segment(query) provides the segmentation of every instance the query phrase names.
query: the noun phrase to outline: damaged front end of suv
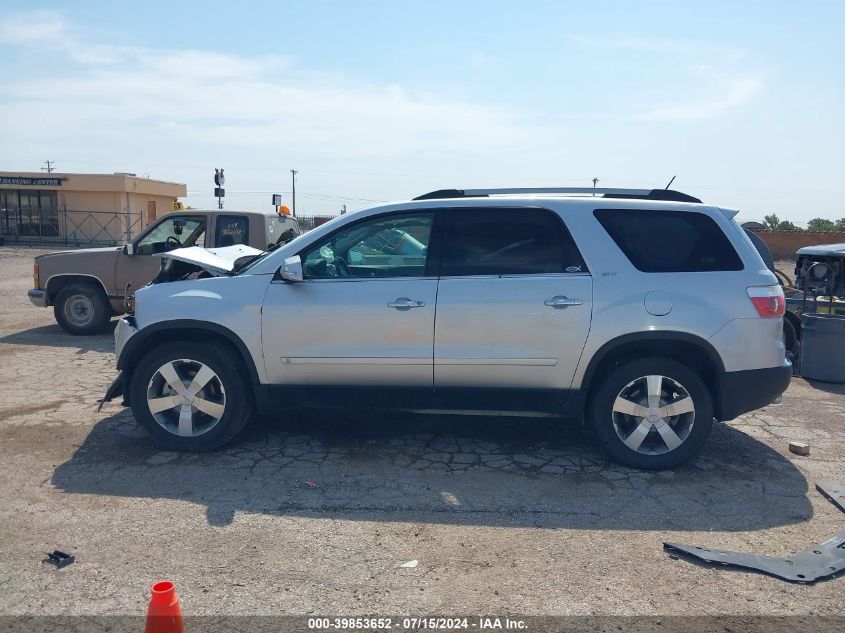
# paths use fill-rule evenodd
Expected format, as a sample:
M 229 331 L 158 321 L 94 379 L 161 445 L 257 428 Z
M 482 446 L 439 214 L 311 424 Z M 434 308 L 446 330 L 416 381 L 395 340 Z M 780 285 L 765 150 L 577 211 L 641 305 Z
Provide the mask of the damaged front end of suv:
M 266 252 L 244 245 L 235 245 L 214 249 L 206 249 L 198 247 L 179 249 L 161 255 L 161 267 L 155 278 L 141 289 L 164 284 L 222 277 L 230 277 L 235 275 L 247 265 Z M 118 322 L 114 332 L 115 354 L 119 361 L 122 352 L 128 341 L 139 329 L 135 314 L 136 306 L 135 294 L 127 292 L 126 305 L 127 315 Z M 123 371 L 120 371 L 99 402 L 98 412 L 106 402 L 108 402 L 121 395 L 125 395 L 123 384 Z

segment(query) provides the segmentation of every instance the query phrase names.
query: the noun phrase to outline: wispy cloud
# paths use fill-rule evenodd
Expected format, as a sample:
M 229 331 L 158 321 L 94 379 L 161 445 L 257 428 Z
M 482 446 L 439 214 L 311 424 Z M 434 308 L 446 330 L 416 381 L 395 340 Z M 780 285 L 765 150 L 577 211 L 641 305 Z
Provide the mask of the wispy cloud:
M 750 102 L 760 93 L 764 86 L 763 82 L 760 78 L 745 77 L 731 80 L 720 90 L 715 90 L 711 93 L 703 95 L 691 102 L 657 107 L 645 113 L 640 118 L 647 120 L 696 120 L 713 118 Z
M 538 129 L 503 108 L 406 90 L 399 86 L 354 82 L 295 66 L 292 59 L 284 56 L 249 57 L 218 52 L 186 49 L 160 50 L 99 44 L 58 13 L 36 12 L 4 18 L 0 30 L 0 44 L 30 48 L 34 56 L 46 40 L 65 51 L 78 66 L 63 69 L 52 78 L 6 80 L 0 105 L 0 118 L 17 121 L 16 129 L 46 137 L 52 134 L 67 136 L 67 129 L 84 130 L 89 139 L 100 141 L 136 137 L 185 143 L 204 141 L 257 148 L 285 148 L 288 152 L 330 153 L 334 156 L 386 156 L 423 152 L 529 150 L 547 142 L 556 129 Z M 61 108 L 61 122 L 48 114 Z M 6 131 L 6 142 L 17 136 L 14 131 Z

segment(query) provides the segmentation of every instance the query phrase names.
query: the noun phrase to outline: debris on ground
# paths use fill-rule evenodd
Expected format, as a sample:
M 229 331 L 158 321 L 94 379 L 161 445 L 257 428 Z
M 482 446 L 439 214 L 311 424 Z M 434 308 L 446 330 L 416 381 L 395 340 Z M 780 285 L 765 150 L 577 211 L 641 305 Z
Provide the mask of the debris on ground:
M 313 489 L 318 487 L 318 483 L 316 481 L 312 480 L 308 480 L 304 482 L 305 486 L 310 489 Z
M 816 483 L 816 489 L 824 496 L 841 510 L 845 513 L 845 484 L 827 480 L 829 481 L 824 481 Z
M 789 451 L 795 454 L 803 456 L 810 456 L 810 445 L 805 443 L 799 442 L 789 442 L 788 449 L 789 447 Z
M 416 568 L 419 562 L 415 559 L 404 563 L 399 566 L 402 568 Z
M 845 570 L 845 530 L 823 543 L 814 545 L 788 558 L 781 558 L 738 552 L 715 550 L 674 543 L 664 543 L 664 550 L 671 552 L 678 552 L 697 559 L 703 562 L 758 571 L 789 582 L 802 583 L 810 583 L 837 575 Z
M 71 564 L 75 561 L 75 556 L 66 553 L 59 550 L 55 550 L 51 553 L 48 553 L 46 558 L 41 562 L 55 565 L 59 569 Z
M 673 553 L 678 552 L 707 563 L 758 571 L 790 582 L 801 583 L 810 583 L 838 575 L 845 570 L 845 529 L 834 537 L 822 543 L 811 546 L 788 558 L 781 558 L 738 552 L 715 550 L 674 543 L 664 542 L 664 549 L 670 553 L 670 558 L 677 558 Z M 816 489 L 841 510 L 845 511 L 845 485 L 830 481 L 816 483 Z

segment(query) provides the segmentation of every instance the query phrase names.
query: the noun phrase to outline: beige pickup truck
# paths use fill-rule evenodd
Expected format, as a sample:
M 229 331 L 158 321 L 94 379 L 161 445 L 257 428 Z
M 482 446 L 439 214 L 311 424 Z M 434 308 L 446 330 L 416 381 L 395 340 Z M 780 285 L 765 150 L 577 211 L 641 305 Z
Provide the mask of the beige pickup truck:
M 296 233 L 296 219 L 269 211 L 190 210 L 169 213 L 160 218 L 133 241 L 123 246 L 62 251 L 36 257 L 34 262 L 33 287 L 27 294 L 31 302 L 40 307 L 53 306 L 56 322 L 70 334 L 83 335 L 93 334 L 103 330 L 113 316 L 123 314 L 126 297 L 152 280 L 159 271 L 161 262 L 159 254 L 183 247 L 200 246 L 208 248 L 244 244 L 263 251 Z

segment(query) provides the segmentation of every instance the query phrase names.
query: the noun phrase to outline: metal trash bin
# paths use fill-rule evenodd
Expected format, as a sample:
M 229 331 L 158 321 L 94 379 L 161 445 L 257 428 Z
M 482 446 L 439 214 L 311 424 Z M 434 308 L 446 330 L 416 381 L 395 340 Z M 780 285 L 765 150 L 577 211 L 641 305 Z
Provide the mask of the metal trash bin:
M 803 377 L 824 382 L 845 383 L 845 316 L 832 314 L 805 313 L 802 318 L 801 373 Z

